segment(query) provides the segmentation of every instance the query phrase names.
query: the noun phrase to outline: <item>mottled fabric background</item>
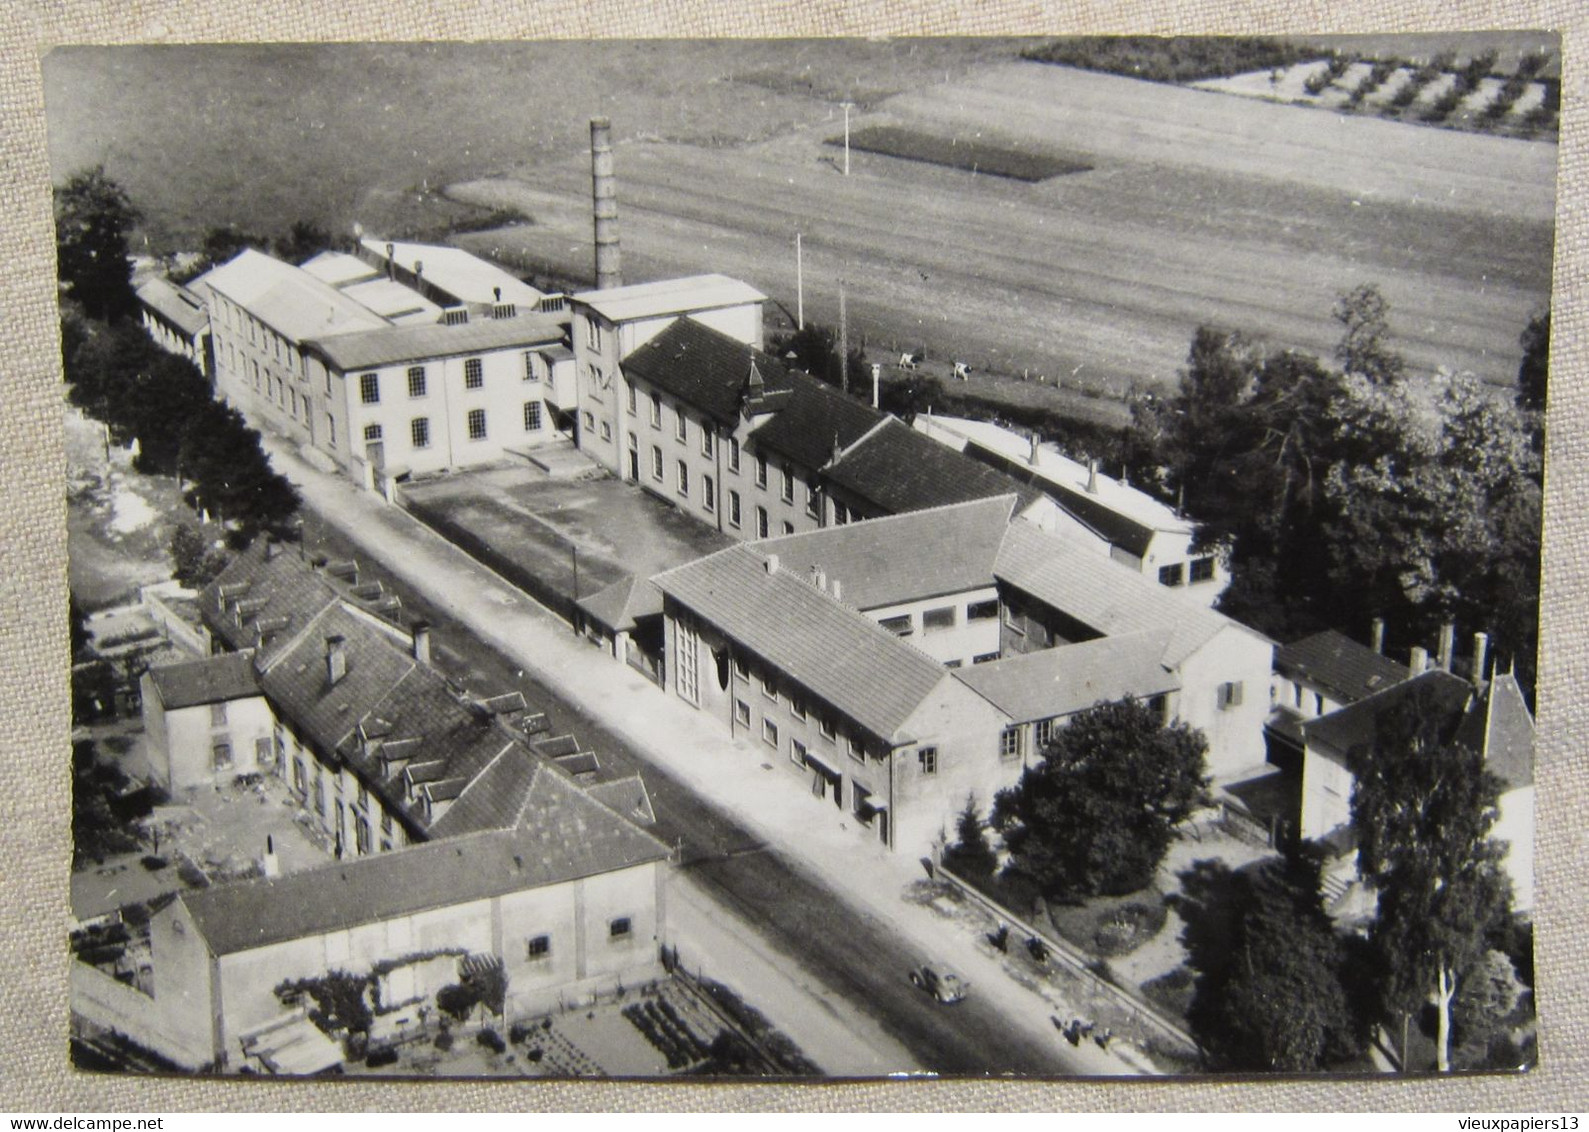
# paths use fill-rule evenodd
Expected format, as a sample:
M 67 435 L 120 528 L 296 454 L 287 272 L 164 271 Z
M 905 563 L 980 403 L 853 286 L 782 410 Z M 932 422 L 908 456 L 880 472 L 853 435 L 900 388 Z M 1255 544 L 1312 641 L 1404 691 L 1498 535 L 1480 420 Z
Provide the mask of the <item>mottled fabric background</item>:
M 1589 1031 L 1586 1027 L 1589 923 L 1586 919 L 1589 706 L 1578 690 L 1589 676 L 1586 481 L 1589 219 L 1582 190 L 1589 168 L 1585 52 L 1589 47 L 1589 8 L 1579 0 L 1393 0 L 1328 4 L 1322 0 L 1084 0 L 1069 5 L 1003 0 L 911 4 L 898 0 L 603 0 L 582 4 L 485 0 L 472 4 L 379 0 L 181 0 L 11 0 L 0 16 L 0 255 L 0 466 L 6 492 L 0 518 L 0 907 L 0 1109 L 43 1112 L 251 1110 L 959 1110 L 1373 1110 L 1522 1111 L 1589 1109 Z M 1307 1079 L 1278 1082 L 1208 1080 L 1149 1084 L 992 1080 L 720 1085 L 463 1082 L 442 1084 L 286 1083 L 145 1079 L 76 1073 L 67 1060 L 69 694 L 66 624 L 64 463 L 49 176 L 39 60 L 52 45 L 119 42 L 488 39 L 554 37 L 1143 33 L 1305 33 L 1500 29 L 1550 28 L 1563 33 L 1564 74 L 1547 487 L 1543 648 L 1539 705 L 1537 946 L 1542 1065 L 1529 1075 L 1437 1081 Z

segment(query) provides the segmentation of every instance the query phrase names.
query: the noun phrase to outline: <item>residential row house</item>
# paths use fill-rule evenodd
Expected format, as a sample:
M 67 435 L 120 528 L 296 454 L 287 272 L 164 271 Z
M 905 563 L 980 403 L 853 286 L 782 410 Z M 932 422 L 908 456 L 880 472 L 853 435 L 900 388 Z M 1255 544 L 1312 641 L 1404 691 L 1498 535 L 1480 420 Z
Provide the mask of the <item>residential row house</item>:
M 206 377 L 213 377 L 213 359 L 210 353 L 209 316 L 204 299 L 187 288 L 158 277 L 147 279 L 136 289 L 141 322 L 145 330 L 163 350 L 189 359 Z
M 1011 494 L 742 544 L 658 575 L 651 582 L 663 595 L 666 688 L 770 754 L 788 786 L 826 798 L 868 836 L 908 853 L 925 851 L 972 794 L 984 804 L 1042 757 L 1043 745 L 1068 717 L 1095 704 L 1132 696 L 1157 704 L 1165 719 L 1199 728 L 1209 741 L 1208 770 L 1219 784 L 1262 772 L 1272 641 L 1207 608 L 1018 517 L 1021 498 Z

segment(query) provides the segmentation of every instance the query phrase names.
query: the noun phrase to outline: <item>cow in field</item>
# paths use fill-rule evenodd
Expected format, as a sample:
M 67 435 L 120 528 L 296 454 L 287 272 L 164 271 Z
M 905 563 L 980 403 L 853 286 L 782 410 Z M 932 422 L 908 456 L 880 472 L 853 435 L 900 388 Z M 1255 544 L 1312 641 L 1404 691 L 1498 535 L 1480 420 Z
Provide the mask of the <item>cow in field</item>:
M 970 374 L 970 368 L 967 363 L 956 361 L 953 366 L 953 378 L 958 380 L 965 381 L 969 380 Z
M 917 369 L 919 360 L 917 355 L 907 352 L 900 355 L 898 363 L 898 367 L 902 370 L 913 371 Z

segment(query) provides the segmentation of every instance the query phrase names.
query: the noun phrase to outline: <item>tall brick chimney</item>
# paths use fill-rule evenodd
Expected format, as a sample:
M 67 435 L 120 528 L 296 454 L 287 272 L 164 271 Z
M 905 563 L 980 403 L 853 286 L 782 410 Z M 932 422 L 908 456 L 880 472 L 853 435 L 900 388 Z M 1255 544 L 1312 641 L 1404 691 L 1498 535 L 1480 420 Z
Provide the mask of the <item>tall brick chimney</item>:
M 597 290 L 621 287 L 622 283 L 613 157 L 610 138 L 610 120 L 604 117 L 590 120 L 594 221 L 595 268 Z

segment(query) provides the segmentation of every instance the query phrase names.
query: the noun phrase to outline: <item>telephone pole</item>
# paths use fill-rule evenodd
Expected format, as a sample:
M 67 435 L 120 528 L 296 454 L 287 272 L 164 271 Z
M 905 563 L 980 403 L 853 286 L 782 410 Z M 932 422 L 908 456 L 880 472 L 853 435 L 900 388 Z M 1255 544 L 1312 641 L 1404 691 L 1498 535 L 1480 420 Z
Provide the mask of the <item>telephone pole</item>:
M 848 381 L 849 363 L 846 293 L 844 280 L 841 278 L 839 282 L 840 312 L 840 343 L 841 365 L 841 383 L 843 391 L 848 395 L 849 389 Z
M 798 231 L 796 235 L 797 275 L 797 330 L 804 330 L 803 307 L 803 259 L 801 235 Z

